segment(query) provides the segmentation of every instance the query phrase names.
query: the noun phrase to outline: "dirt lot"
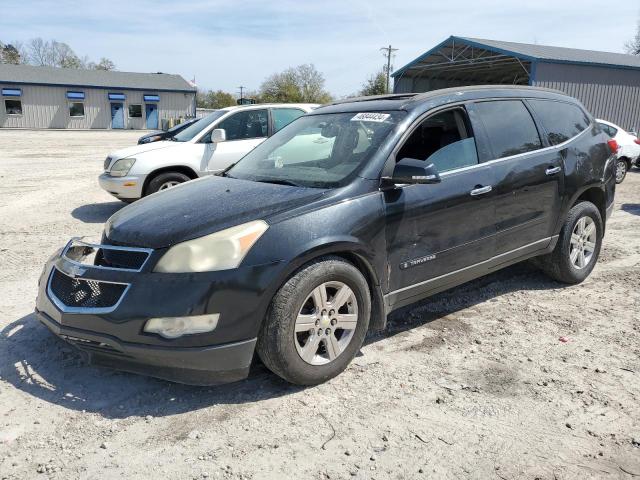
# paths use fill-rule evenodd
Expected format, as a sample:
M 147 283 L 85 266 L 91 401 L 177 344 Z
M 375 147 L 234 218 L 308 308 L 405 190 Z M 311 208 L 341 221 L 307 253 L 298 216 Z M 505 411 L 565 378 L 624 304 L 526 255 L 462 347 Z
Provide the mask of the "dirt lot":
M 631 478 L 640 474 L 640 171 L 632 171 L 619 189 L 599 264 L 583 285 L 568 287 L 551 281 L 527 265 L 518 265 L 445 293 L 393 315 L 386 333 L 372 337 L 347 371 L 327 384 L 312 388 L 293 388 L 258 365 L 247 381 L 216 388 L 197 388 L 86 366 L 74 350 L 52 336 L 32 315 L 38 276 L 47 257 L 74 235 L 99 235 L 104 220 L 124 206 L 99 189 L 96 180 L 108 151 L 133 144 L 139 132 L 37 132 L 0 130 L 0 479 L 147 478 L 343 479 L 486 478 L 506 479 Z

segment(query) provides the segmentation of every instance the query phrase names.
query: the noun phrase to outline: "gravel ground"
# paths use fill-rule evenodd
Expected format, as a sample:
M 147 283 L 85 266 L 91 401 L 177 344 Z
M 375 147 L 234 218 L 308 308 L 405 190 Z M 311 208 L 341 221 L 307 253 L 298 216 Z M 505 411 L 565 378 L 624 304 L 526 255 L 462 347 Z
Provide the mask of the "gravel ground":
M 311 389 L 288 385 L 259 365 L 246 381 L 215 388 L 190 387 L 84 365 L 77 352 L 52 336 L 32 315 L 37 279 L 45 259 L 72 235 L 98 235 L 106 218 L 124 206 L 99 189 L 97 181 L 105 155 L 111 150 L 133 144 L 140 132 L 0 131 L 0 479 L 222 478 L 269 479 L 403 479 L 428 478 L 627 479 L 640 474 L 640 170 L 632 171 L 618 190 L 615 213 L 609 223 L 601 258 L 590 278 L 581 285 L 569 287 L 551 281 L 527 265 L 518 265 L 470 283 L 393 314 L 387 332 L 370 338 L 350 367 L 336 379 Z

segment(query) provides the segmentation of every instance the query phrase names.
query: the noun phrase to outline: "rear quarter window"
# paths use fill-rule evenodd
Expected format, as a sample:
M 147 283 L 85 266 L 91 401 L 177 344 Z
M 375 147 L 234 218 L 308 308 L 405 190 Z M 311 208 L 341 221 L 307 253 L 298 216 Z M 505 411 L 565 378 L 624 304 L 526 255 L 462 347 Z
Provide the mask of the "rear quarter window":
M 530 113 L 522 101 L 518 100 L 483 101 L 475 104 L 474 108 L 482 122 L 486 131 L 491 149 L 493 153 L 493 160 L 532 151 L 542 148 L 542 143 L 536 126 Z
M 557 145 L 570 139 L 582 132 L 589 126 L 590 122 L 589 118 L 581 108 L 576 105 L 559 101 L 531 99 L 528 101 L 535 111 L 547 132 L 549 142 L 553 145 Z

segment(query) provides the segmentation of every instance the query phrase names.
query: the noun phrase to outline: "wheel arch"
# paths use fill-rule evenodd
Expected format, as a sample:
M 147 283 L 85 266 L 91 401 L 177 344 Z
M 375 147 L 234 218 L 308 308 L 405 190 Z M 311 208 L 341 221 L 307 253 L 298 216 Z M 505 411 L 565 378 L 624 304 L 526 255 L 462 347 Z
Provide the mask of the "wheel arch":
M 592 203 L 597 207 L 602 219 L 603 229 L 605 228 L 606 220 L 606 195 L 603 189 L 598 186 L 592 186 L 586 188 L 576 195 L 570 204 L 569 210 L 579 203 L 584 201 L 588 201 Z
M 183 165 L 172 165 L 170 166 L 162 167 L 152 171 L 145 179 L 142 190 L 143 196 L 146 195 L 146 191 L 150 182 L 156 177 L 160 174 L 170 172 L 176 172 L 184 174 L 188 176 L 192 180 L 198 178 L 198 174 L 190 167 Z
M 386 327 L 386 314 L 384 306 L 384 299 L 379 277 L 374 266 L 374 257 L 363 244 L 353 241 L 336 241 L 316 245 L 306 250 L 290 261 L 288 267 L 285 269 L 278 285 L 278 289 L 293 275 L 304 266 L 320 258 L 330 256 L 341 258 L 355 266 L 364 276 L 369 287 L 371 299 L 371 315 L 369 327 L 370 332 L 382 330 Z

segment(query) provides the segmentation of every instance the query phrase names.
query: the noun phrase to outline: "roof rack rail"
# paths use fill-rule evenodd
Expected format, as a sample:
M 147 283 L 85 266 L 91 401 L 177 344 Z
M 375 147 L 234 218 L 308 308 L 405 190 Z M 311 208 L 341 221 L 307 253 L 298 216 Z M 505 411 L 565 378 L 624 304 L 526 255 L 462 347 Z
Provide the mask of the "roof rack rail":
M 384 100 L 397 100 L 414 98 L 415 96 L 420 95 L 417 93 L 401 93 L 397 94 L 390 94 L 376 95 L 347 98 L 329 103 L 328 105 L 335 105 L 344 103 L 361 102 L 373 101 Z

